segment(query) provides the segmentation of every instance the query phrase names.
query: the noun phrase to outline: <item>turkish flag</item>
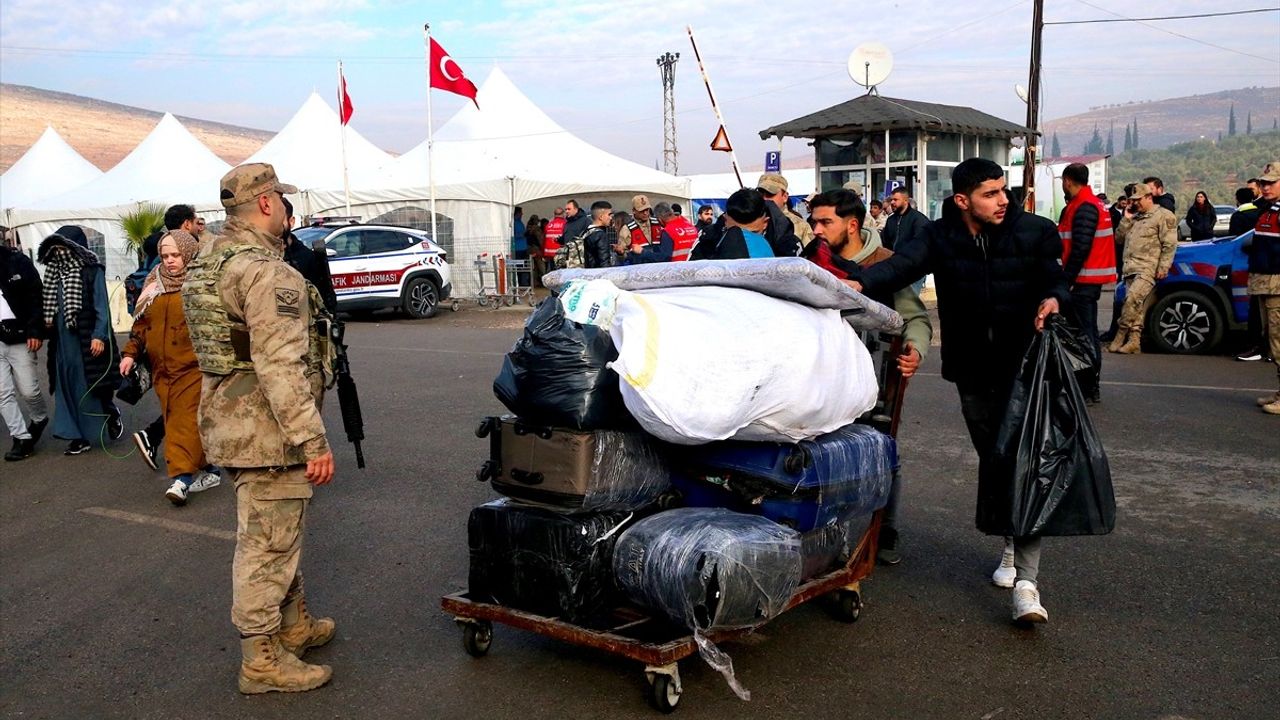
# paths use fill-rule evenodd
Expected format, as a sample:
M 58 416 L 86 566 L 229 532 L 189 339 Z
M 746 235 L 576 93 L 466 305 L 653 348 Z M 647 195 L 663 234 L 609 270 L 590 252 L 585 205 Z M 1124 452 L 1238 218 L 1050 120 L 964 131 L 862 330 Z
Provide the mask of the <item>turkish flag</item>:
M 429 87 L 448 91 L 472 99 L 478 110 L 478 102 L 476 101 L 477 89 L 475 85 L 465 77 L 460 67 L 438 43 L 432 38 L 430 42 L 430 62 Z
M 340 121 L 343 126 L 348 124 L 354 112 L 354 108 L 350 97 L 347 91 L 347 85 L 341 69 L 339 71 L 339 89 L 338 96 Z

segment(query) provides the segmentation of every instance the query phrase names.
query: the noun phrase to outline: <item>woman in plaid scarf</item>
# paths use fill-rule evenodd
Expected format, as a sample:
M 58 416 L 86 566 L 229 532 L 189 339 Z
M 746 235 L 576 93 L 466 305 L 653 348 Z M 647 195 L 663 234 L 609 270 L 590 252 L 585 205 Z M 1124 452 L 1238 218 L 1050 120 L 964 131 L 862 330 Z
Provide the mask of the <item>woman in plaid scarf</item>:
M 49 373 L 55 401 L 53 436 L 71 441 L 64 454 L 78 455 L 121 435 L 124 429 L 112 399 L 119 384 L 118 353 L 112 329 L 104 266 L 88 247 L 84 231 L 75 226 L 64 226 L 40 243 L 37 260 L 46 267 L 43 304 L 43 315 L 49 338 Z

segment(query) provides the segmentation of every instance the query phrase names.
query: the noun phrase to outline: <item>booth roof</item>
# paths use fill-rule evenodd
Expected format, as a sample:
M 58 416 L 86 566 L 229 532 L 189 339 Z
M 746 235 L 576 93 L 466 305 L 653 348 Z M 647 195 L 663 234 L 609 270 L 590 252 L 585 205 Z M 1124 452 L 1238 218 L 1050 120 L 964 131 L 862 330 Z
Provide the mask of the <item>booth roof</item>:
M 1024 137 L 1033 132 L 1025 127 L 968 107 L 883 97 L 876 94 L 867 94 L 802 117 L 769 128 L 758 133 L 761 138 L 778 137 L 815 138 L 829 136 L 900 130 L 919 130 L 961 133 L 1000 138 Z

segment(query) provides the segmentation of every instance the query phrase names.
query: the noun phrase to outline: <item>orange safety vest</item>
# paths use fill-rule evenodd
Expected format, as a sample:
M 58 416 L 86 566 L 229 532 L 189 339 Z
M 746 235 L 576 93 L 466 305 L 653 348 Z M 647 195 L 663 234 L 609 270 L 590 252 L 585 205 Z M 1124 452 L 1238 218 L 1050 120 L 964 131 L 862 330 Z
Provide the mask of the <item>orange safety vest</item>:
M 673 240 L 673 249 L 671 261 L 687 261 L 696 242 L 699 234 L 697 229 L 686 219 L 681 216 L 673 216 L 671 220 L 667 222 L 663 229 Z
M 553 217 L 548 223 L 546 228 L 544 240 L 543 251 L 544 258 L 553 259 L 557 251 L 561 246 L 559 241 L 563 235 L 566 220 L 562 217 Z
M 1098 209 L 1098 225 L 1094 234 L 1094 241 L 1075 282 L 1082 284 L 1104 284 L 1117 281 L 1117 276 L 1113 230 L 1110 213 L 1088 186 L 1084 186 L 1069 203 L 1064 210 L 1058 228 L 1063 247 L 1062 262 L 1065 264 L 1070 254 L 1073 217 L 1077 209 L 1087 202 L 1093 204 Z

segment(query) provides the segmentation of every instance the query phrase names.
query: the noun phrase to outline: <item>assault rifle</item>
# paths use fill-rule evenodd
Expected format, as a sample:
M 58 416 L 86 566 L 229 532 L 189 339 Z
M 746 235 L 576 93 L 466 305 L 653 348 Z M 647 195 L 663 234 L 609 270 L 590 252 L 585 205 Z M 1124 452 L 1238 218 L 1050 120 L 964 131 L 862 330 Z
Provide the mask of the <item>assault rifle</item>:
M 350 367 L 345 340 L 345 324 L 336 319 L 336 310 L 335 317 L 328 325 L 328 335 L 336 354 L 334 368 L 339 404 L 347 440 L 353 444 L 358 468 L 365 469 L 365 463 L 361 443 L 365 439 L 362 415 L 357 388 L 350 372 Z M 312 249 L 317 257 L 317 261 L 328 265 L 327 247 L 322 239 L 315 239 L 312 244 Z

